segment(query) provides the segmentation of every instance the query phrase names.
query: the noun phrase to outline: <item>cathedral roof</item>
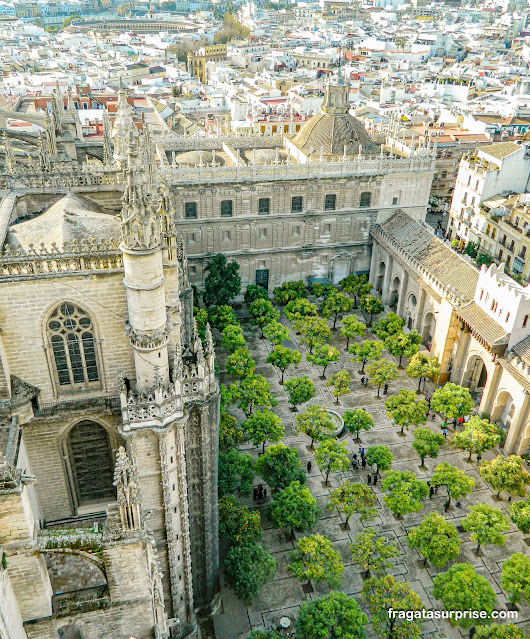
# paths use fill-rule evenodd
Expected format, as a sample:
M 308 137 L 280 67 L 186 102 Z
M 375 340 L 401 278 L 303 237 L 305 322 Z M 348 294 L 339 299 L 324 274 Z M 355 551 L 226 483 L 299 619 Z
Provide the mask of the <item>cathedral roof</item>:
M 305 156 L 309 155 L 312 149 L 315 154 L 332 155 L 343 155 L 346 147 L 346 154 L 358 153 L 360 145 L 367 151 L 372 145 L 370 136 L 360 121 L 349 114 L 349 84 L 345 83 L 340 79 L 336 82 L 331 80 L 325 87 L 324 101 L 321 108 L 322 112 L 309 119 L 291 141 Z
M 403 249 L 403 251 L 417 261 L 424 269 L 443 285 L 454 289 L 468 301 L 473 300 L 479 276 L 479 271 L 460 256 L 441 240 L 433 235 L 431 231 L 402 211 L 398 211 L 390 218 L 379 226 Z
M 104 209 L 97 204 L 76 194 L 68 194 L 53 204 L 40 215 L 31 219 L 11 226 L 7 236 L 7 243 L 13 247 L 21 247 L 28 251 L 31 243 L 37 248 L 43 243 L 46 247 L 50 247 L 54 242 L 59 249 L 66 243 L 72 241 L 93 238 L 120 241 L 121 235 L 119 218 L 114 214 Z
M 300 130 L 292 139 L 293 144 L 301 150 L 305 155 L 309 155 L 312 148 L 315 155 L 319 154 L 322 147 L 323 155 L 342 155 L 346 145 L 348 154 L 358 153 L 360 144 L 366 149 L 371 143 L 370 136 L 360 121 L 348 113 L 338 114 L 321 113 L 315 115 L 306 122 Z

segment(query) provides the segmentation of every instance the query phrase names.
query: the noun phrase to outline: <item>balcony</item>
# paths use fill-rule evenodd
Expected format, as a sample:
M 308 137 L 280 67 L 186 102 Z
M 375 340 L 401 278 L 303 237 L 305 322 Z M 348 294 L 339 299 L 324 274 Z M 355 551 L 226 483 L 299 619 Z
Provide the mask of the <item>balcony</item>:
M 65 616 L 108 608 L 110 604 L 109 590 L 107 584 L 96 586 L 68 592 L 54 594 L 52 597 L 52 610 L 54 615 L 59 616 Z
M 102 407 L 110 409 L 120 409 L 120 397 L 91 397 L 85 398 L 81 397 L 77 399 L 54 402 L 46 403 L 39 403 L 38 409 L 34 411 L 35 417 L 45 417 L 54 415 L 57 412 L 67 410 L 74 410 L 79 408 Z
M 509 220 L 505 220 L 505 223 L 518 232 L 522 234 L 522 229 Z

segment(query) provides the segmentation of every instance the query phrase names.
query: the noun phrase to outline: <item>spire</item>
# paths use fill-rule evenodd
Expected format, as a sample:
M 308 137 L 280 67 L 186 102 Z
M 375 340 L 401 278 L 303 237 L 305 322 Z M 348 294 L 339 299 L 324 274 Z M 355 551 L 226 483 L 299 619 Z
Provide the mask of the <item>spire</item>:
M 137 483 L 131 462 L 126 452 L 124 447 L 120 447 L 116 456 L 116 463 L 114 473 L 114 480 L 113 484 L 116 488 L 120 516 L 121 526 L 124 531 L 131 531 L 140 530 L 141 526 L 141 522 Z
M 183 236 L 179 234 L 178 240 L 177 257 L 179 261 L 180 281 L 180 287 L 181 291 L 187 289 L 189 285 L 188 272 L 188 262 L 185 248 L 184 243 Z
M 212 354 L 214 354 L 214 345 L 213 338 L 209 322 L 206 323 L 205 332 L 205 339 L 206 355 L 208 356 Z
M 75 110 L 75 105 L 73 99 L 71 88 L 69 87 L 67 91 L 67 107 L 68 111 L 73 112 L 75 113 L 76 109 Z
M 41 134 L 39 130 L 38 137 L 38 147 L 39 167 L 42 172 L 51 172 L 51 164 L 49 155 Z
M 55 128 L 57 134 L 61 134 L 62 130 L 61 124 L 63 119 L 64 107 L 63 101 L 58 82 L 57 81 L 56 87 L 53 93 L 51 103 L 51 108 L 54 119 Z
M 112 164 L 113 160 L 113 149 L 112 145 L 110 124 L 109 121 L 107 109 L 103 109 L 103 162 L 105 165 Z
M 154 206 L 151 196 L 142 180 L 141 173 L 127 170 L 127 182 L 124 194 L 121 214 L 122 220 L 122 243 L 125 248 L 143 250 L 157 248 L 160 244 L 161 240 L 160 217 Z
M 45 132 L 46 138 L 47 148 L 51 156 L 57 157 L 58 151 L 56 136 L 55 118 L 53 114 L 46 112 L 45 117 Z
M 5 165 L 6 172 L 12 175 L 14 172 L 15 161 L 13 155 L 11 147 L 10 140 L 6 131 L 4 131 L 3 136 L 4 145 Z
M 127 101 L 126 93 L 121 85 L 118 95 L 118 107 L 113 129 L 114 147 L 114 158 L 123 166 L 128 165 L 129 160 L 133 160 L 138 155 L 139 149 L 139 132 L 133 120 L 131 109 Z

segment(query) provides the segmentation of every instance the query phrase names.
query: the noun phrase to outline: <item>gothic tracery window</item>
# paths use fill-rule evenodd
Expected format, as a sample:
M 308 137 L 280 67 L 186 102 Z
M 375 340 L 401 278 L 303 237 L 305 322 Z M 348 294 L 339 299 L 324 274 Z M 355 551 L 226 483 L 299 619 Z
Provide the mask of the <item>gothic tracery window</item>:
M 85 311 L 71 303 L 65 302 L 55 309 L 48 320 L 47 327 L 48 337 L 51 345 L 58 383 L 62 387 L 75 387 L 79 385 L 92 385 L 99 383 L 100 378 L 98 368 L 93 322 L 89 315 Z

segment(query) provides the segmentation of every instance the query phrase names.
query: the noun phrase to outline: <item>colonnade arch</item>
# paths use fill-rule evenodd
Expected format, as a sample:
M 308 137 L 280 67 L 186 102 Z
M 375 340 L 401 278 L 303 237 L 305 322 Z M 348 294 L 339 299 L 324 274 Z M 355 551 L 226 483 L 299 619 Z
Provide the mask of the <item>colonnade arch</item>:
M 491 420 L 496 423 L 502 428 L 507 431 L 509 430 L 515 410 L 515 404 L 512 396 L 507 390 L 501 390 L 497 395 L 493 405 L 491 416 Z
M 376 290 L 381 294 L 383 293 L 383 289 L 386 272 L 386 263 L 383 261 L 381 261 L 378 268 L 375 285 Z
M 435 317 L 433 312 L 429 311 L 425 314 L 423 321 L 421 331 L 422 343 L 431 346 L 435 328 Z
M 466 365 L 461 384 L 464 387 L 469 389 L 470 393 L 478 395 L 483 392 L 487 382 L 488 376 L 487 368 L 483 358 L 479 355 L 471 355 L 468 360 Z
M 397 275 L 393 280 L 390 288 L 389 303 L 390 308 L 397 308 L 399 299 L 400 289 L 401 282 L 399 277 Z

